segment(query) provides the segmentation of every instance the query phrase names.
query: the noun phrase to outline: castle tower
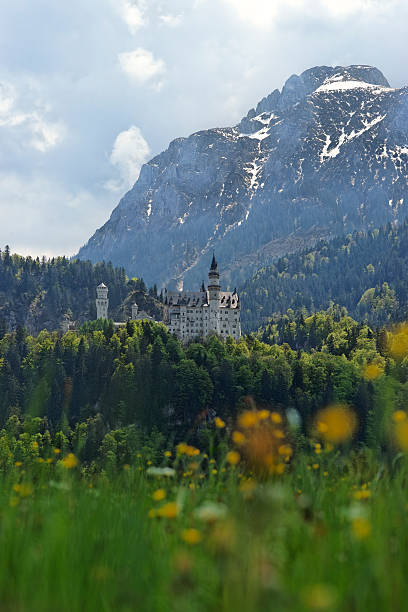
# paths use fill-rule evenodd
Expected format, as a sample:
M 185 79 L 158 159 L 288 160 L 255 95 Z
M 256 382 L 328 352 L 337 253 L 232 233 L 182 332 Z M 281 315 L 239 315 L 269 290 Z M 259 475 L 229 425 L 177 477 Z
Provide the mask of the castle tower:
M 109 303 L 108 294 L 108 290 L 107 286 L 102 282 L 97 288 L 97 297 L 96 301 L 97 317 L 99 319 L 103 319 L 108 320 L 108 311 Z
M 132 306 L 132 320 L 136 320 L 137 319 L 138 311 L 138 306 L 135 302 Z
M 214 253 L 209 273 L 208 275 L 209 279 L 208 292 L 209 290 L 209 299 L 210 301 L 214 300 L 219 301 L 220 290 L 220 286 L 219 279 L 220 277 L 218 269 L 218 265 L 215 258 L 215 254 Z
M 214 253 L 208 276 L 209 280 L 208 290 L 209 296 L 209 324 L 208 329 L 217 333 L 219 333 L 219 316 L 220 294 L 220 289 L 218 265 L 215 258 L 215 254 Z

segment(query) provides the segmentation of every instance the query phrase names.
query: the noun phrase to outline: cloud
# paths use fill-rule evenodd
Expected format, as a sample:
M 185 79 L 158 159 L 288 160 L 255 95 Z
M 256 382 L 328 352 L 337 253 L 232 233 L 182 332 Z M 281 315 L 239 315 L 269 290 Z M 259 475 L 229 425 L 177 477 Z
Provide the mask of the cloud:
M 148 158 L 150 153 L 150 148 L 141 131 L 137 126 L 131 126 L 129 129 L 120 133 L 115 140 L 110 158 L 111 163 L 116 167 L 120 175 L 120 181 L 112 180 L 105 184 L 106 188 L 112 191 L 126 191 L 131 188 L 136 181 L 139 175 L 141 167 Z
M 162 23 L 170 27 L 178 27 L 182 22 L 183 17 L 181 14 L 177 15 L 168 14 L 164 15 L 160 15 L 159 18 Z
M 292 13 L 292 17 L 301 15 L 305 18 L 315 19 L 325 13 L 330 18 L 338 19 L 346 18 L 359 13 L 363 13 L 372 17 L 403 5 L 404 0 L 285 0 L 223 0 L 223 2 L 235 9 L 237 16 L 247 24 L 265 31 L 278 24 L 281 17 Z
M 21 146 L 29 146 L 43 153 L 53 148 L 63 140 L 65 133 L 65 126 L 60 122 L 51 122 L 46 119 L 46 112 L 41 110 L 33 110 L 27 113 L 18 106 L 18 95 L 15 88 L 10 83 L 0 83 L 0 128 L 13 130 L 14 140 L 17 140 Z
M 59 254 L 74 255 L 79 245 L 88 241 L 90 228 L 89 215 L 93 216 L 98 224 L 102 223 L 111 204 L 107 198 L 103 199 L 103 194 L 95 194 L 86 189 L 70 190 L 63 187 L 59 182 L 40 175 L 33 177 L 22 176 L 16 173 L 0 173 L 0 213 L 3 244 L 2 249 L 7 242 L 13 251 L 25 255 L 43 255 L 50 256 Z
M 280 12 L 288 8 L 297 8 L 301 9 L 305 4 L 305 0 L 257 0 L 256 2 L 249 0 L 223 0 L 235 10 L 239 18 L 248 24 L 261 29 L 269 29 L 274 23 Z
M 160 59 L 156 60 L 151 52 L 143 48 L 139 48 L 130 52 L 124 52 L 119 54 L 119 62 L 122 70 L 132 79 L 138 82 L 143 83 L 160 75 L 165 71 L 165 63 Z
M 119 6 L 121 16 L 127 25 L 130 31 L 133 35 L 143 26 L 146 24 L 146 14 L 145 16 L 146 5 L 143 0 L 136 2 L 129 0 L 122 0 Z

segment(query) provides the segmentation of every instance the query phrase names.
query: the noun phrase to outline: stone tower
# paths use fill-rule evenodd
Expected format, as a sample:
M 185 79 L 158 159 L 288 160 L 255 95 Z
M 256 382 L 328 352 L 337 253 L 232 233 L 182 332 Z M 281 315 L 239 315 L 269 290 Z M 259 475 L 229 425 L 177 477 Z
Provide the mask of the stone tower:
M 219 322 L 218 318 L 220 301 L 220 284 L 219 280 L 220 276 L 218 269 L 218 265 L 215 258 L 215 254 L 213 254 L 212 262 L 210 268 L 209 275 L 208 273 L 209 281 L 208 289 L 209 299 L 209 331 L 219 332 Z
M 97 297 L 96 301 L 97 317 L 99 319 L 103 319 L 108 320 L 108 310 L 109 304 L 108 293 L 108 289 L 104 283 L 101 283 L 97 288 Z
M 138 306 L 135 302 L 132 306 L 132 320 L 136 320 L 138 316 Z

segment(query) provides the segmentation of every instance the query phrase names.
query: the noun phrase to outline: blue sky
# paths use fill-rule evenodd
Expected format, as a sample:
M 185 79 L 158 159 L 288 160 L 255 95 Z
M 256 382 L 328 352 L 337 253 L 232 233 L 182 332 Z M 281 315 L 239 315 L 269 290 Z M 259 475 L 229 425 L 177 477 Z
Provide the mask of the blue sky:
M 394 87 L 408 84 L 407 66 L 408 0 L 207 0 L 2 0 L 0 10 L 0 245 L 10 244 L 12 251 L 35 255 L 73 254 L 109 216 L 123 194 L 137 178 L 142 163 L 166 148 L 171 139 L 210 127 L 233 125 L 261 98 L 282 85 L 289 76 L 316 65 L 372 64 L 381 69 Z

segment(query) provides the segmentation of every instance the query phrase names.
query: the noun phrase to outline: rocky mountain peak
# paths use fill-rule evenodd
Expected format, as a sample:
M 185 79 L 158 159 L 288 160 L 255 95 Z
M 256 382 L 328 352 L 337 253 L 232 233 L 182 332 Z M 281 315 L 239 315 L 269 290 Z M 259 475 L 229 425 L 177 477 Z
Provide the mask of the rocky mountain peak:
M 288 78 L 281 91 L 276 90 L 266 97 L 235 127 L 206 130 L 172 142 L 168 149 L 144 165 L 135 186 L 124 196 L 107 223 L 98 230 L 78 255 L 96 261 L 104 259 L 125 267 L 130 275 L 143 276 L 148 283 L 169 286 L 198 286 L 207 271 L 208 257 L 215 248 L 225 284 L 231 282 L 232 286 L 275 257 L 308 246 L 315 240 L 403 220 L 408 213 L 408 88 L 392 89 L 383 74 L 376 67 L 353 65 L 346 67 L 319 66 Z
M 379 69 L 371 66 L 359 65 L 353 65 L 346 67 L 339 66 L 333 67 L 323 66 L 319 66 L 311 68 L 298 75 L 295 74 L 288 78 L 281 91 L 275 90 L 269 95 L 261 100 L 258 104 L 256 108 L 250 110 L 245 119 L 250 119 L 264 112 L 282 111 L 299 102 L 323 85 L 333 82 L 345 81 L 352 81 L 365 83 L 389 88 L 390 86 L 387 80 Z

